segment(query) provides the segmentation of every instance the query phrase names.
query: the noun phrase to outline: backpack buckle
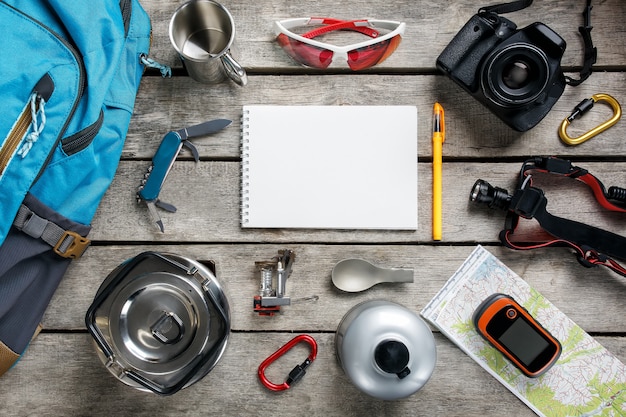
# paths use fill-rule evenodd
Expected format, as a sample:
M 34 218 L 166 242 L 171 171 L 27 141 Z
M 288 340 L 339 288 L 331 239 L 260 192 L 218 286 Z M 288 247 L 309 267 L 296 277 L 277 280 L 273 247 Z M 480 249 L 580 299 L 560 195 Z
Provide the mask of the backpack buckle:
M 64 258 L 76 259 L 81 257 L 92 241 L 71 230 L 65 230 L 63 234 L 54 247 L 53 250 L 56 254 Z

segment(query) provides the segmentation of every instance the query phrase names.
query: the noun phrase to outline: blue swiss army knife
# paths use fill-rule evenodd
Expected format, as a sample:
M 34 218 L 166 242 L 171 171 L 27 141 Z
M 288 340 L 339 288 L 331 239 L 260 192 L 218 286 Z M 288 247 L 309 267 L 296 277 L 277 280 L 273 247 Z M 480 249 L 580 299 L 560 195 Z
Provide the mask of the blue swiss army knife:
M 175 212 L 176 208 L 172 205 L 161 201 L 158 197 L 167 176 L 183 145 L 190 150 L 196 162 L 200 161 L 197 149 L 189 140 L 189 139 L 203 136 L 220 131 L 232 123 L 232 120 L 222 119 L 217 119 L 175 131 L 168 132 L 164 137 L 152 159 L 152 164 L 148 169 L 137 191 L 137 199 L 139 203 L 144 202 L 147 206 L 151 217 L 162 233 L 164 229 L 163 223 L 156 209 L 157 207 L 170 212 Z

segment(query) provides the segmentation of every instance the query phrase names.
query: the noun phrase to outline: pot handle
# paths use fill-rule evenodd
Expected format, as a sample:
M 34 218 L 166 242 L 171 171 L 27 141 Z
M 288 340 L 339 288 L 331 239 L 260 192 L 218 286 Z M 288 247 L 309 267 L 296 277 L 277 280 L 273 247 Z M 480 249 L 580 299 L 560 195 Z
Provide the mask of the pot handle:
M 164 344 L 173 344 L 179 341 L 183 338 L 185 330 L 184 324 L 178 315 L 172 312 L 164 311 L 160 318 L 151 326 L 152 335 L 159 341 Z

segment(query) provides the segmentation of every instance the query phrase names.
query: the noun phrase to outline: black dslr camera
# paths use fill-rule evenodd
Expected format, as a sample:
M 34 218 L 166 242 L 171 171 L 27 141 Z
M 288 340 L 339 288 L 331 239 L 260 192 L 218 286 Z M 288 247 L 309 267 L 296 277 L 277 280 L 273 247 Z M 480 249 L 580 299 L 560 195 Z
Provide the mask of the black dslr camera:
M 519 30 L 513 22 L 490 11 L 481 11 L 469 20 L 439 56 L 437 60 L 437 67 L 512 128 L 518 131 L 526 131 L 541 121 L 563 93 L 566 83 L 565 77 L 561 69 L 560 62 L 567 44 L 558 34 L 542 23 L 534 23 Z

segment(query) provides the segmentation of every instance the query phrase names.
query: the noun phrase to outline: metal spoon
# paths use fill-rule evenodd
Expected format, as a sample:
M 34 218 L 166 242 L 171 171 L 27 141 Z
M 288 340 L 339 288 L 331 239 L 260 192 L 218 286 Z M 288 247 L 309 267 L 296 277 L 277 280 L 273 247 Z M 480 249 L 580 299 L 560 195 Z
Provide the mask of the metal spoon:
M 404 283 L 413 282 L 413 269 L 399 268 L 386 268 L 377 266 L 363 259 L 352 258 L 343 260 L 337 263 L 333 269 L 331 274 L 333 283 L 338 289 L 348 292 L 358 292 L 363 291 L 377 284 L 386 282 L 397 283 Z

